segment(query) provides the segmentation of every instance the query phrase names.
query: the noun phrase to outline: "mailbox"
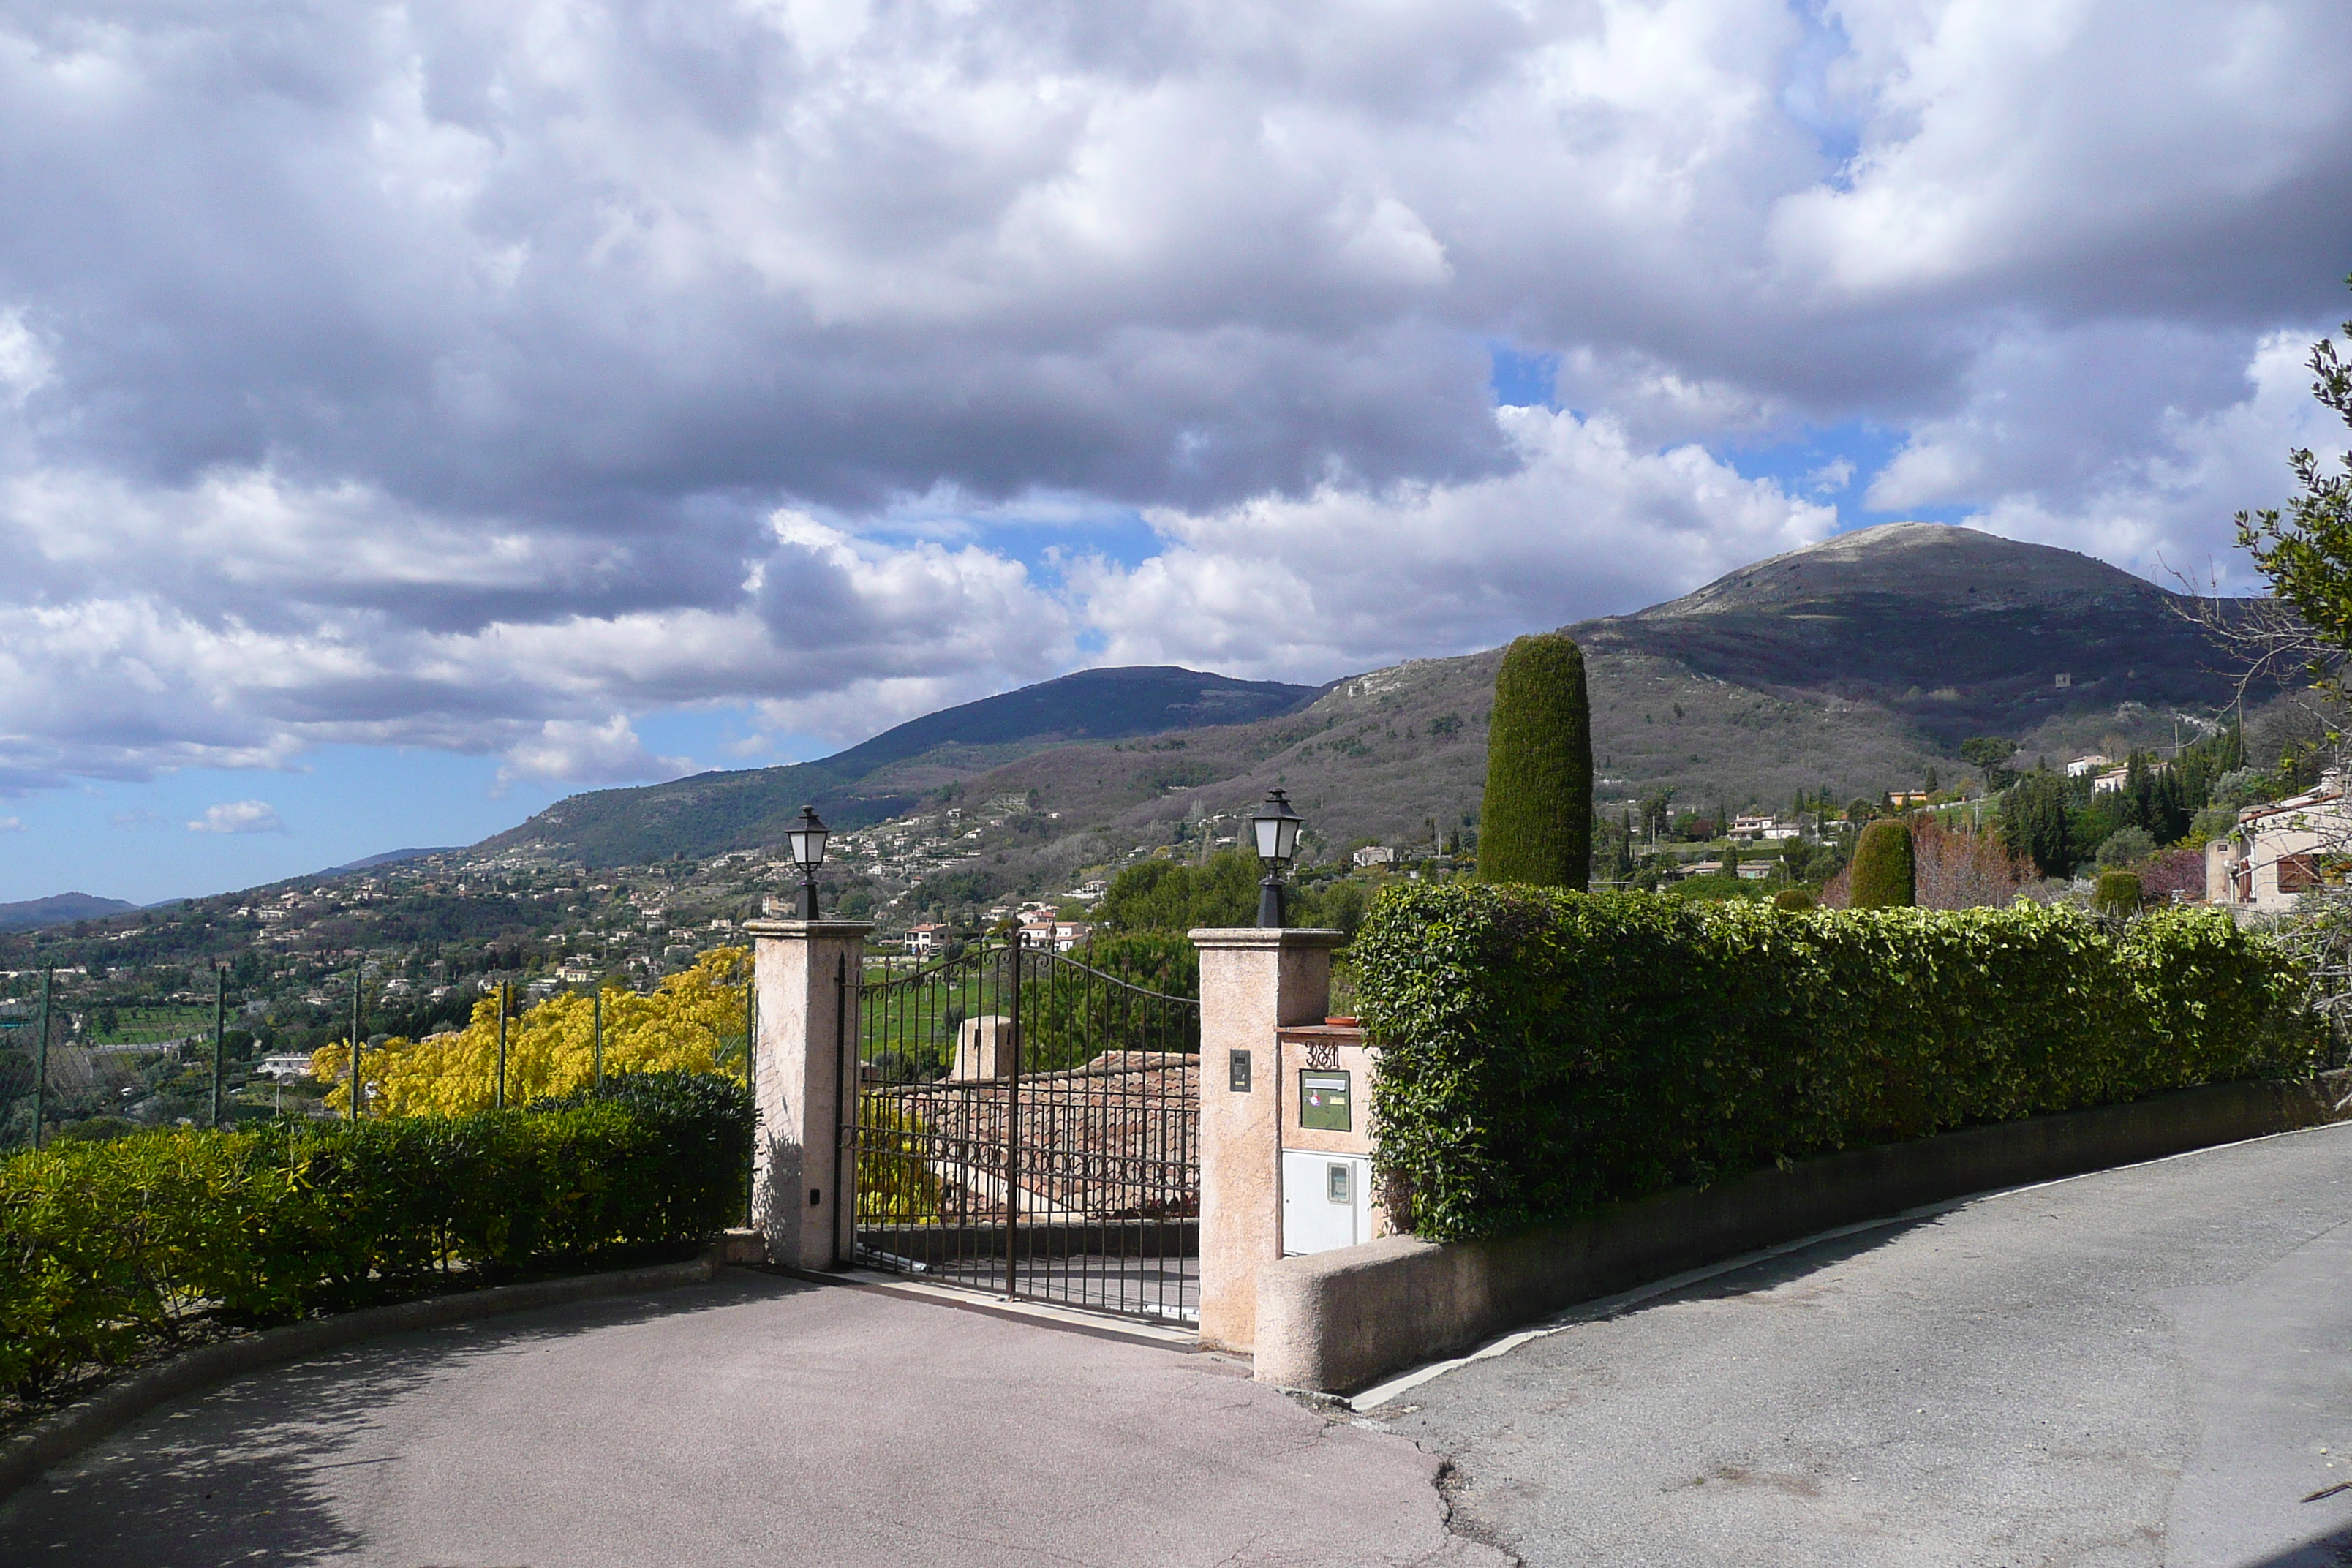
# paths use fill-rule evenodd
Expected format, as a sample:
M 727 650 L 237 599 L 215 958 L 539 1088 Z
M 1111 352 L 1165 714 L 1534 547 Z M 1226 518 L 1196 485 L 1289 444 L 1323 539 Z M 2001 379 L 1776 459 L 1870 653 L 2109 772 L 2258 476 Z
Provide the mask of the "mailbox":
M 1300 1069 L 1299 1078 L 1298 1109 L 1299 1125 L 1305 1129 L 1343 1132 L 1351 1131 L 1350 1100 L 1350 1074 L 1343 1070 Z
M 1309 1254 L 1371 1240 L 1370 1161 L 1363 1156 L 1286 1149 L 1282 1154 L 1283 1252 L 1286 1256 Z

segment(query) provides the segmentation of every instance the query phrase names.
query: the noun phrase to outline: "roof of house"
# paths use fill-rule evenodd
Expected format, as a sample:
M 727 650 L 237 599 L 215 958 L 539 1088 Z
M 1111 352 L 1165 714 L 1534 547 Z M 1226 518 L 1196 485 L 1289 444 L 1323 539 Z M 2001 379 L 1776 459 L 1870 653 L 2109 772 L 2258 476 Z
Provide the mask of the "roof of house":
M 2303 810 L 2342 798 L 2342 789 L 2332 784 L 2324 784 L 2316 789 L 2275 802 L 2263 803 L 2243 808 L 2239 815 L 2239 823 L 2242 826 L 2270 816 Z

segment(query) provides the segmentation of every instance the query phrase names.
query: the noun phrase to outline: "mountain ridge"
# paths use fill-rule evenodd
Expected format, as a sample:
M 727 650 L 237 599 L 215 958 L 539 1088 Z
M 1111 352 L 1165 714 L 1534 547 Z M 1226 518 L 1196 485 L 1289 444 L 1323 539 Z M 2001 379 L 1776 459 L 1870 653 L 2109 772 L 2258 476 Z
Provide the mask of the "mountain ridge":
M 141 906 L 131 902 L 74 891 L 37 899 L 0 903 L 0 931 L 27 931 L 79 921 L 136 911 Z
M 533 844 L 564 846 L 592 865 L 621 864 L 678 854 L 699 855 L 777 842 L 803 805 L 814 805 L 835 829 L 853 828 L 909 810 L 927 792 L 1052 745 L 1167 733 L 1183 729 L 1251 721 L 1290 710 L 1318 694 L 1320 688 L 1274 681 L 1250 681 L 1170 665 L 1091 668 L 919 716 L 821 760 L 754 770 L 713 770 L 659 784 L 571 795 L 474 848 L 490 853 Z
M 2206 714 L 2231 699 L 2225 658 L 2177 595 L 2085 555 L 1947 524 L 1898 523 L 1853 531 L 1739 568 L 1671 601 L 1564 627 L 1585 647 L 1593 703 L 1597 802 L 1622 803 L 1664 793 L 1690 805 L 1785 804 L 1797 790 L 1843 799 L 1962 771 L 1957 749 L 1970 735 L 1999 734 L 2033 749 L 2153 743 L 2168 736 L 2174 713 Z M 711 773 L 653 790 L 739 790 L 792 803 L 771 820 L 728 820 L 719 833 L 691 832 L 698 812 L 622 791 L 572 798 L 482 847 L 540 846 L 604 863 L 632 844 L 662 855 L 744 847 L 777 833 L 804 793 L 840 827 L 903 814 L 950 789 L 974 800 L 1021 796 L 1066 826 L 1051 848 L 1024 842 L 1004 847 L 1010 877 L 1037 857 L 1079 864 L 1181 829 L 1181 817 L 1241 810 L 1270 786 L 1286 787 L 1331 843 L 1440 831 L 1476 816 L 1496 649 L 1394 665 L 1335 680 L 1256 719 L 1091 736 L 1034 734 L 992 756 L 988 746 L 950 742 L 908 752 L 851 781 L 834 770 L 840 758 L 943 716 L 928 715 L 825 761 L 755 773 Z M 594 845 L 564 820 L 573 803 L 596 800 L 639 818 L 608 825 Z M 985 702 L 1037 703 L 1051 681 Z

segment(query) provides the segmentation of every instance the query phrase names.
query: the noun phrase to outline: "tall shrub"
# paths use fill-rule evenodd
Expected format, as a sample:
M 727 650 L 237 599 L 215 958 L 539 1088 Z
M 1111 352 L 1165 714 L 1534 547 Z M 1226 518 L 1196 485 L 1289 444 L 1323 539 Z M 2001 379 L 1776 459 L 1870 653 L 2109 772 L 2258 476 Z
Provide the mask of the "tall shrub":
M 1590 872 L 1592 782 L 1589 702 L 1582 653 L 1572 638 L 1557 633 L 1518 637 L 1507 649 L 1497 673 L 1477 853 L 1478 875 L 1483 881 L 1585 889 Z
M 1858 840 L 1852 868 L 1850 907 L 1856 910 L 1909 907 L 1916 902 L 1914 848 L 1909 826 L 1898 820 L 1879 820 L 1865 826 Z
M 748 1037 L 746 992 L 751 957 L 748 948 L 721 946 L 701 953 L 693 968 L 665 977 L 651 995 L 608 986 L 601 1000 L 604 1072 L 743 1074 Z M 487 997 L 478 1003 L 467 1029 L 415 1042 L 398 1037 L 362 1050 L 362 1076 L 377 1092 L 365 1105 L 369 1116 L 457 1115 L 493 1108 L 499 1072 L 497 1000 Z M 509 1105 L 570 1093 L 595 1081 L 598 1002 L 586 993 L 566 993 L 550 998 L 509 1021 L 505 1093 Z M 313 1075 L 334 1085 L 324 1099 L 331 1110 L 348 1110 L 349 1046 L 324 1047 L 313 1054 Z
M 2143 889 L 2140 878 L 2132 871 L 2119 869 L 2111 869 L 2101 873 L 2094 885 L 2093 906 L 2105 914 L 2126 915 L 2137 912 L 2143 901 Z

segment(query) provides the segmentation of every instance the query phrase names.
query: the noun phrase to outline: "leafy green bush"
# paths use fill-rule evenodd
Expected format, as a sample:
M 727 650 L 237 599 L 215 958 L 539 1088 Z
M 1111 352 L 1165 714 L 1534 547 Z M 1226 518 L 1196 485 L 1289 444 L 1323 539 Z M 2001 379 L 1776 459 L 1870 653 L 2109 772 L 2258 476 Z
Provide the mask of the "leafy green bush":
M 1799 912 L 1813 910 L 1817 901 L 1812 891 L 1801 889 L 1790 889 L 1775 893 L 1771 901 L 1774 908 L 1781 911 Z
M 2111 869 L 2101 873 L 2095 883 L 2092 900 L 2094 908 L 2104 913 L 2120 915 L 2135 913 L 2140 909 L 2145 895 L 2141 879 L 2136 873 L 2127 870 Z
M 1507 649 L 1497 671 L 1478 847 L 1478 877 L 1485 882 L 1586 888 L 1590 874 L 1592 778 L 1587 683 L 1581 651 L 1572 638 L 1558 633 L 1518 637 Z
M 1758 905 L 1447 884 L 1394 889 L 1377 901 L 1355 946 L 1360 1015 L 1382 1054 L 1372 1101 L 1382 1165 L 1412 1191 L 1413 1228 L 1439 1240 L 1486 1235 L 1764 1163 L 2144 1096 L 2197 1083 L 2310 1071 L 2319 1044 L 2293 964 L 2273 943 L 2210 911 L 2161 910 L 2116 932 L 2065 909 L 1824 910 L 1799 921 Z
M 1909 826 L 1897 820 L 1881 820 L 1868 825 L 1859 837 L 1853 862 L 1851 882 L 1851 907 L 1856 910 L 1908 907 L 1916 903 L 1916 862 Z
M 1102 922 L 1116 932 L 1166 931 L 1179 933 L 1199 927 L 1236 927 L 1255 924 L 1263 870 L 1254 855 L 1228 848 L 1197 867 L 1170 859 L 1148 859 L 1120 871 L 1113 878 L 1097 913 Z
M 323 1123 L 282 1121 L 247 1131 L 160 1131 L 102 1142 L 63 1143 L 0 1163 L 0 1386 L 35 1394 L 83 1366 L 114 1364 L 176 1337 L 191 1314 L 209 1310 L 236 1324 L 283 1321 L 417 1289 L 460 1265 L 484 1279 L 525 1265 L 623 1248 L 700 1240 L 725 1227 L 743 1209 L 753 1114 L 744 1086 L 718 1076 L 666 1073 L 616 1077 L 597 1089 L 529 1110 Z

